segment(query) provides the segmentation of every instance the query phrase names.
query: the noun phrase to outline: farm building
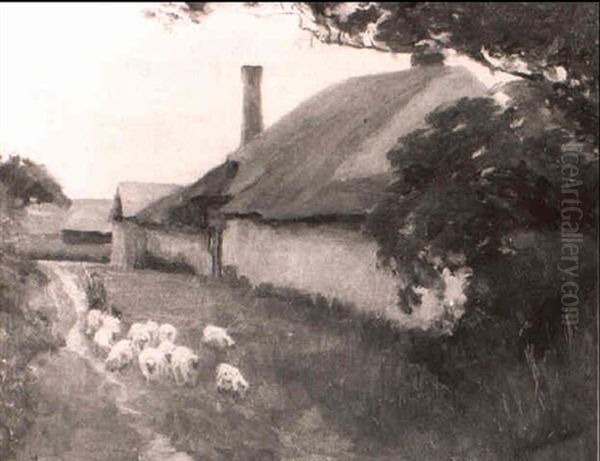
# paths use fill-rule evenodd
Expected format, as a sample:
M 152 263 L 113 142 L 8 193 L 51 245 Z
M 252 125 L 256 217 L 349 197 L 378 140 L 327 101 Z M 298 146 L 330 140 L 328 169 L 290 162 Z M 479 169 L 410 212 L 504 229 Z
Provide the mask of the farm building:
M 135 217 L 136 222 L 144 228 L 148 237 L 147 254 L 152 258 L 190 267 L 196 274 L 220 276 L 221 266 L 221 232 L 223 224 L 219 225 L 219 217 L 217 210 L 230 199 L 225 190 L 237 172 L 237 162 L 228 162 L 214 169 L 193 184 L 150 205 Z
M 179 185 L 169 184 L 132 182 L 123 182 L 118 185 L 110 215 L 112 222 L 113 243 L 111 253 L 111 264 L 122 269 L 129 269 L 137 267 L 143 267 L 145 259 L 147 240 L 146 230 L 137 223 L 135 219 L 136 214 L 152 203 L 180 189 Z
M 74 200 L 72 203 L 64 223 L 61 228 L 61 233 L 63 241 L 68 244 L 79 244 L 86 243 L 99 244 L 110 243 L 112 237 L 110 217 L 110 213 L 112 202 L 109 200 L 100 200 L 87 199 L 83 200 Z
M 217 210 L 231 199 L 226 190 L 237 173 L 238 163 L 234 161 L 228 161 L 210 171 L 194 183 L 151 204 L 135 216 L 135 221 L 145 229 L 149 238 L 146 247 L 146 257 L 163 260 L 189 267 L 197 274 L 221 276 L 222 232 L 224 223 Z M 262 66 L 242 66 L 243 97 L 243 122 L 241 140 L 243 146 L 259 134 L 263 129 L 260 85 L 262 74 Z
M 383 196 L 392 176 L 386 155 L 400 137 L 424 126 L 426 115 L 439 106 L 466 97 L 484 96 L 487 88 L 465 68 L 436 65 L 415 67 L 405 71 L 354 78 L 328 88 L 305 102 L 268 129 L 253 137 L 197 183 L 144 215 L 144 219 L 175 223 L 184 201 L 211 202 L 220 212 L 212 211 L 204 215 L 218 251 L 211 261 L 218 266 L 212 272 L 218 275 L 223 267 L 230 266 L 253 285 L 268 284 L 323 296 L 330 301 L 335 300 L 406 323 L 421 326 L 428 321 L 431 312 L 413 313 L 409 319 L 397 306 L 398 279 L 378 265 L 376 244 L 363 235 L 362 226 L 368 213 Z

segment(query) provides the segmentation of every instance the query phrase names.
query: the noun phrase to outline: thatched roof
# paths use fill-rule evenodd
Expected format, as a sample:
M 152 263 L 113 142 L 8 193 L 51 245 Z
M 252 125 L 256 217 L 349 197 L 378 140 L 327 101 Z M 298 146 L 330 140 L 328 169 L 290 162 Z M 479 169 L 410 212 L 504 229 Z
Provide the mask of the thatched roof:
M 181 186 L 174 184 L 135 182 L 123 182 L 118 185 L 113 210 L 113 218 L 129 218 L 134 216 L 149 205 L 164 197 L 180 190 Z
M 65 221 L 61 229 L 63 231 L 94 232 L 105 234 L 111 233 L 110 213 L 112 202 L 111 200 L 93 199 L 87 199 L 83 200 L 73 200 Z
M 483 96 L 487 88 L 463 67 L 425 66 L 398 72 L 353 78 L 328 88 L 308 100 L 251 141 L 230 155 L 227 162 L 209 172 L 197 182 L 149 207 L 136 217 L 146 222 L 167 223 L 173 218 L 173 211 L 184 207 L 186 202 L 203 197 L 232 198 L 220 211 L 233 215 L 257 214 L 267 219 L 299 219 L 326 216 L 363 215 L 378 202 L 391 178 L 390 167 L 386 155 L 400 137 L 424 126 L 426 115 L 439 106 L 461 98 Z
M 481 96 L 487 92 L 486 87 L 463 67 L 425 66 L 399 72 L 353 78 L 323 91 L 304 103 L 248 145 L 230 157 L 240 162 L 238 173 L 227 191 L 234 198 L 222 208 L 223 213 L 240 215 L 257 214 L 266 219 L 299 219 L 320 216 L 361 215 L 367 212 L 377 203 L 390 179 L 390 166 L 385 154 L 396 144 L 398 138 L 424 126 L 426 115 L 439 106 L 461 98 Z
M 192 184 L 151 204 L 135 216 L 137 223 L 155 225 L 164 225 L 178 221 L 181 224 L 191 224 L 192 218 L 188 219 L 184 216 L 186 207 L 193 199 L 202 198 L 206 202 L 212 200 L 216 201 L 225 196 L 227 187 L 231 182 L 237 171 L 237 163 L 229 161 L 211 170 L 198 180 Z

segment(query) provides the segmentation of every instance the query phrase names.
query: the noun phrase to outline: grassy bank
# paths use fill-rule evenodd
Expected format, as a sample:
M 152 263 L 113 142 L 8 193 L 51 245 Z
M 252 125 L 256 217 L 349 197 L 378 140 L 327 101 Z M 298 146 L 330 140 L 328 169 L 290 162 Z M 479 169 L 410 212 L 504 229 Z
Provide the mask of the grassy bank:
M 56 310 L 51 299 L 32 296 L 41 293 L 48 281 L 42 272 L 37 269 L 34 263 L 17 257 L 9 252 L 2 252 L 0 256 L 0 432 L 0 456 L 5 460 L 14 454 L 14 450 L 21 442 L 35 416 L 35 410 L 28 387 L 32 378 L 28 365 L 33 358 L 40 353 L 53 350 L 63 343 L 60 333 L 55 330 Z

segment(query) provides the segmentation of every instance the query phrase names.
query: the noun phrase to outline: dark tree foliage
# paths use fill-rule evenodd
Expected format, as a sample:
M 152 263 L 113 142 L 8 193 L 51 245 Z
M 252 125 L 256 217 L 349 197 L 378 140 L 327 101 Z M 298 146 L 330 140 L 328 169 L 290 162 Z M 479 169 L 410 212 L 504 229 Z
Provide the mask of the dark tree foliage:
M 513 97 L 511 107 L 501 108 L 490 98 L 464 99 L 430 113 L 427 127 L 401 138 L 388 154 L 396 180 L 389 186 L 387 199 L 380 203 L 368 219 L 367 232 L 378 241 L 380 257 L 408 283 L 400 293 L 400 304 L 409 312 L 422 301 L 414 286 L 434 288 L 439 285 L 443 268 L 453 271 L 465 266 L 472 270 L 466 290 L 465 312 L 449 335 L 437 338 L 416 333 L 410 359 L 425 365 L 453 391 L 455 406 L 487 427 L 489 433 L 503 432 L 509 441 L 507 459 L 520 459 L 530 450 L 583 433 L 595 424 L 593 411 L 596 339 L 596 245 L 594 228 L 597 221 L 597 161 L 593 143 L 582 142 L 575 135 L 574 125 L 563 112 L 552 109 L 544 89 L 533 83 L 515 82 L 505 89 Z M 575 270 L 578 287 L 579 324 L 565 329 L 562 316 L 562 256 L 561 227 L 565 219 L 577 225 L 577 231 L 587 237 L 580 246 Z M 569 143 L 577 143 L 578 158 L 575 169 L 565 164 L 563 155 Z M 574 204 L 580 213 L 565 215 L 562 211 Z
M 556 270 L 560 257 L 561 201 L 566 188 L 572 189 L 582 216 L 578 224 L 580 232 L 591 237 L 596 219 L 597 170 L 593 157 L 593 144 L 579 144 L 582 155 L 579 160 L 576 183 L 566 183 L 561 159 L 565 146 L 575 141 L 572 126 L 562 113 L 551 110 L 545 94 L 533 85 L 521 82 L 509 85 L 514 105 L 503 110 L 492 98 L 462 99 L 452 106 L 439 108 L 428 116 L 428 126 L 403 137 L 388 155 L 397 179 L 389 188 L 388 198 L 375 209 L 368 221 L 367 232 L 377 240 L 383 261 L 396 269 L 408 283 L 400 297 L 402 306 L 409 312 L 419 305 L 420 297 L 414 290 L 415 286 L 432 287 L 439 278 L 442 268 L 453 270 L 465 265 L 473 270 L 468 290 L 467 313 L 458 328 L 472 323 L 491 322 L 490 327 L 505 321 L 511 325 L 500 337 L 511 347 L 491 349 L 518 353 L 523 344 L 536 343 L 538 355 L 558 341 L 560 334 L 560 271 Z M 582 255 L 581 289 L 589 293 L 593 288 L 593 255 Z M 488 353 L 490 349 L 481 348 L 479 352 Z
M 571 109 L 572 115 L 579 119 L 584 130 L 596 133 L 598 98 L 598 5 L 594 3 L 567 3 L 533 2 L 529 3 L 395 2 L 372 4 L 366 9 L 358 8 L 349 15 L 337 7 L 338 3 L 315 3 L 307 3 L 315 17 L 316 22 L 350 36 L 364 33 L 369 26 L 376 25 L 375 38 L 391 51 L 402 52 L 413 52 L 416 45 L 425 40 L 433 40 L 440 46 L 455 50 L 485 64 L 531 80 L 544 81 L 555 91 L 556 102 Z M 567 72 L 566 82 L 554 82 L 554 69 L 561 65 Z M 526 64 L 526 69 L 515 65 L 518 59 Z M 341 42 L 339 34 L 331 34 Z M 490 61 L 488 55 L 500 61 Z
M 20 233 L 19 220 L 22 216 L 24 207 L 35 202 L 52 202 L 66 206 L 70 201 L 63 193 L 61 187 L 49 176 L 44 167 L 16 156 L 5 160 L 0 156 L 0 339 L 0 414 L 0 459 L 11 459 L 14 449 L 21 441 L 31 422 L 33 407 L 26 397 L 26 383 L 30 382 L 27 369 L 27 362 L 37 354 L 59 347 L 60 339 L 51 327 L 49 318 L 43 312 L 28 307 L 28 293 L 32 290 L 42 290 L 47 281 L 45 274 L 39 270 L 33 262 L 16 253 L 13 243 Z
M 49 175 L 44 167 L 29 160 L 16 156 L 12 156 L 5 160 L 0 156 L 0 305 L 2 309 L 10 310 L 17 305 L 15 292 L 27 275 L 33 272 L 30 262 L 26 261 L 15 252 L 13 243 L 20 230 L 19 221 L 22 216 L 24 207 L 34 202 L 50 202 L 65 206 L 71 202 L 63 193 L 61 186 Z
M 44 166 L 37 164 L 33 161 L 16 156 L 11 156 L 4 161 L 0 156 L 0 181 L 7 196 L 12 200 L 13 204 L 19 207 L 24 207 L 34 202 L 41 203 L 55 203 L 61 206 L 68 206 L 71 202 L 62 191 L 61 187 L 50 175 L 47 171 Z

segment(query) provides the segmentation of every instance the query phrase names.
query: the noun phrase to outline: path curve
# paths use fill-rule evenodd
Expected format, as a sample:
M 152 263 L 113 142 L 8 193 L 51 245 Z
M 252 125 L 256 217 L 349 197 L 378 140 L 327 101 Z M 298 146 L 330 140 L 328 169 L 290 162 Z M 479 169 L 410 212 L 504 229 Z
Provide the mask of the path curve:
M 91 349 L 89 340 L 85 335 L 85 320 L 87 309 L 87 300 L 82 281 L 84 276 L 84 267 L 82 263 L 47 261 L 40 261 L 39 265 L 50 278 L 50 284 L 48 288 L 52 297 L 58 303 L 59 318 L 67 316 L 66 309 L 76 313 L 76 321 L 67 333 L 65 347 L 87 361 L 94 371 L 108 383 L 114 386 L 118 391 L 115 395 L 115 403 L 120 412 L 131 417 L 133 427 L 142 439 L 146 441 L 139 455 L 139 461 L 194 461 L 187 453 L 177 451 L 171 444 L 169 438 L 156 432 L 144 422 L 141 413 L 130 406 L 132 400 L 131 389 L 124 385 L 117 376 L 107 371 L 103 361 L 94 355 Z

